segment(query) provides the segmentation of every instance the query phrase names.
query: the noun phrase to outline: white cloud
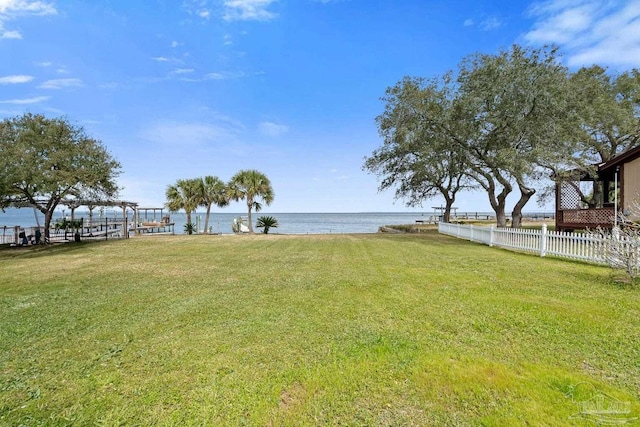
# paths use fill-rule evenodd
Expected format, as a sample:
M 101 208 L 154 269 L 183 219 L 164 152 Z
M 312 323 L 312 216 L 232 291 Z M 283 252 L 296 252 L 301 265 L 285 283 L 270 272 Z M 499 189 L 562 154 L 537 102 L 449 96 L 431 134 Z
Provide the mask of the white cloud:
M 3 31 L 1 36 L 0 37 L 2 39 L 22 39 L 22 35 L 19 31 L 15 30 L 10 30 L 12 31 Z
M 49 61 L 44 61 L 40 62 L 36 62 L 35 65 L 41 67 L 49 67 L 53 65 L 53 63 Z
M 212 16 L 212 10 L 209 6 L 207 0 L 184 0 L 182 6 L 190 15 L 195 16 L 207 20 Z
M 493 16 L 489 17 L 482 21 L 479 25 L 480 29 L 487 31 L 493 30 L 501 27 L 503 24 L 497 17 Z
M 468 18 L 463 21 L 463 27 L 472 27 L 477 26 L 480 30 L 485 31 L 489 31 L 497 29 L 503 27 L 504 23 L 501 19 L 496 16 L 485 16 L 481 20 L 477 21 L 471 18 Z
M 0 100 L 0 104 L 6 104 L 23 105 L 39 103 L 47 100 L 51 97 L 47 96 L 39 96 L 41 97 L 26 98 L 22 99 Z
M 58 13 L 52 3 L 48 3 L 43 1 L 21 0 L 0 0 L 0 39 L 22 39 L 22 34 L 17 30 L 5 30 L 4 23 L 20 16 L 31 15 L 52 15 Z
M 27 83 L 33 80 L 33 76 L 21 75 L 9 75 L 11 76 L 0 77 L 0 84 L 14 84 Z
M 156 57 L 151 57 L 151 59 L 160 62 L 167 62 L 171 61 L 171 59 L 166 57 L 160 56 Z
M 53 4 L 42 1 L 20 0 L 0 0 L 0 14 L 9 16 L 16 15 L 30 14 L 39 15 L 45 15 L 56 14 L 57 12 Z
M 173 48 L 175 48 L 183 44 L 176 41 L 172 41 L 170 46 Z
M 277 137 L 287 133 L 289 129 L 288 126 L 271 122 L 265 121 L 267 122 L 261 122 L 258 127 L 259 131 L 263 134 L 270 137 Z
M 213 73 L 208 73 L 205 77 L 205 79 L 210 80 L 227 80 L 238 79 L 246 76 L 246 73 L 240 72 L 211 72 Z
M 173 70 L 171 74 L 178 75 L 183 74 L 187 74 L 192 73 L 196 70 L 192 68 L 179 68 L 174 70 Z
M 529 13 L 536 21 L 530 31 L 523 36 L 530 44 L 558 44 L 563 50 L 570 66 L 588 66 L 596 63 L 607 66 L 632 67 L 640 67 L 640 0 L 632 0 L 625 2 L 606 2 L 599 0 L 549 0 L 536 3 L 530 8 Z
M 276 0 L 224 0 L 225 12 L 223 16 L 224 20 L 228 21 L 245 20 L 245 21 L 250 20 L 267 21 L 276 18 L 277 14 L 269 11 L 268 8 Z
M 209 79 L 218 80 L 223 80 L 231 77 L 227 77 L 225 76 L 229 73 L 213 72 L 215 73 L 209 73 L 205 76 Z
M 56 79 L 48 80 L 39 85 L 38 88 L 45 89 L 53 89 L 74 88 L 82 86 L 82 80 L 75 78 L 69 78 L 67 79 Z

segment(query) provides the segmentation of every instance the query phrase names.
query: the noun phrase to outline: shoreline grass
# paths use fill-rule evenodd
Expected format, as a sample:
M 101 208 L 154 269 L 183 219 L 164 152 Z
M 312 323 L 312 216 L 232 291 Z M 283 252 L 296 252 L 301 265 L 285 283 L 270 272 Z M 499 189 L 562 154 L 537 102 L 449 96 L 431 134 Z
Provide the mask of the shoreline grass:
M 0 250 L 0 424 L 15 425 L 325 425 L 571 425 L 578 407 L 567 395 L 576 384 L 588 383 L 601 392 L 631 404 L 631 416 L 640 415 L 640 293 L 634 288 L 611 285 L 609 268 L 511 253 L 428 232 L 415 235 L 336 235 L 176 236 L 62 245 L 44 250 Z

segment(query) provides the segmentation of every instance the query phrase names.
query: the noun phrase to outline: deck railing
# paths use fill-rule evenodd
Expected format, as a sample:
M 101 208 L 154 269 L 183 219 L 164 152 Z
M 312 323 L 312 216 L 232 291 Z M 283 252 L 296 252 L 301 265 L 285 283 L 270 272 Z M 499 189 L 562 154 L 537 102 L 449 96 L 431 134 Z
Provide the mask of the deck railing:
M 541 230 L 501 228 L 492 227 L 454 224 L 439 222 L 438 227 L 440 233 L 481 243 L 491 246 L 495 246 L 513 250 L 536 253 L 543 257 L 549 255 L 580 260 L 600 264 L 607 264 L 607 242 L 611 237 L 604 237 L 593 234 L 551 231 L 544 224 Z
M 77 230 L 80 240 L 105 240 L 117 238 L 124 238 L 128 237 L 126 232 L 127 224 L 121 220 L 117 219 L 101 219 L 103 220 L 88 222 L 83 222 L 81 226 L 77 228 L 59 229 L 51 228 L 49 242 L 54 243 L 69 241 L 74 241 L 76 237 L 75 234 Z M 44 243 L 45 236 L 43 227 L 0 226 L 0 244 L 8 244 L 23 245 L 22 232 L 26 237 L 29 245 L 35 244 L 35 238 L 36 230 L 39 228 L 41 232 L 41 243 Z

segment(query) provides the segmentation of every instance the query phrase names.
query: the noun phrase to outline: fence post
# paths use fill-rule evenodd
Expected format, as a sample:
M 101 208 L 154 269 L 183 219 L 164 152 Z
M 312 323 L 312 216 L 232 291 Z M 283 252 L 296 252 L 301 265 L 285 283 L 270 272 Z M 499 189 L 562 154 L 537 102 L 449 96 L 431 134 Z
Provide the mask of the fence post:
M 490 231 L 489 246 L 492 247 L 494 242 L 494 227 L 492 224 L 490 227 Z
M 540 255 L 541 257 L 545 257 L 546 253 L 547 233 L 547 227 L 546 223 L 543 223 L 542 228 L 542 230 L 540 238 Z

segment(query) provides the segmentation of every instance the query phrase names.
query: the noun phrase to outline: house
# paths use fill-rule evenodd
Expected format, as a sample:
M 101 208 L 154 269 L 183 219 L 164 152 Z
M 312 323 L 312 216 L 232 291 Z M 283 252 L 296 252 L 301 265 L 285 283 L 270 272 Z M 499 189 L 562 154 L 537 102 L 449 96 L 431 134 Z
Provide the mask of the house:
M 562 231 L 600 227 L 605 228 L 611 228 L 620 218 L 616 213 L 616 209 L 624 214 L 626 218 L 635 221 L 640 219 L 640 146 L 628 150 L 614 157 L 608 161 L 594 166 L 594 174 L 585 173 L 560 181 L 556 183 L 556 229 Z

